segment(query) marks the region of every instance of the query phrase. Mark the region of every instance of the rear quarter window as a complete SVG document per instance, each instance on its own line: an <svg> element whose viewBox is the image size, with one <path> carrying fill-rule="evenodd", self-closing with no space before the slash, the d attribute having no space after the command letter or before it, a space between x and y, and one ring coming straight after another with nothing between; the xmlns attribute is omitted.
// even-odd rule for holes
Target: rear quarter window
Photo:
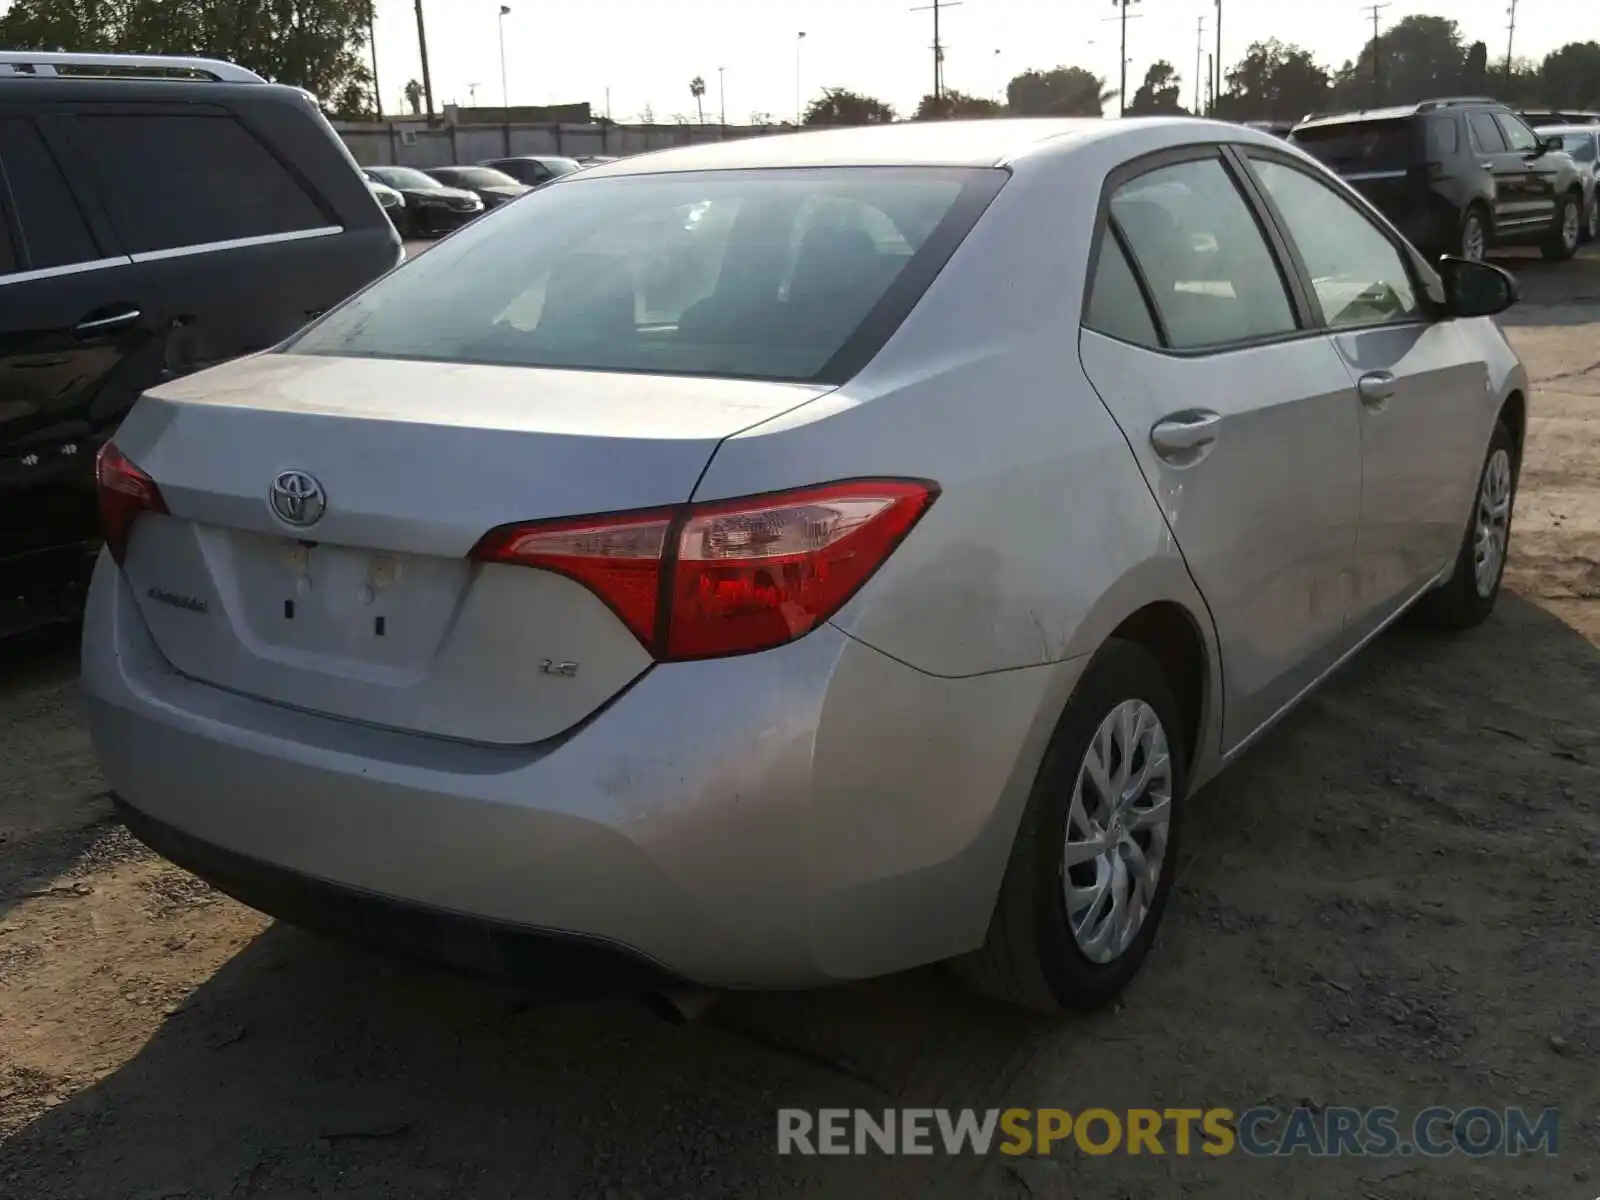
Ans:
<svg viewBox="0 0 1600 1200"><path fill-rule="evenodd" d="M256 237L305 231L327 226L329 222L293 173L249 130L232 116L144 114L82 114L74 119L74 135L97 172L118 235L130 253L158 251Z"/></svg>

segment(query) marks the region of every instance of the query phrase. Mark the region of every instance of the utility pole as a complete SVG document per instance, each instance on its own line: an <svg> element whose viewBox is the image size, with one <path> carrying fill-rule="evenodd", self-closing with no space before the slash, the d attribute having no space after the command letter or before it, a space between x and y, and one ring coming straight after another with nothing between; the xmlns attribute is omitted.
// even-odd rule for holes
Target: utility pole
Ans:
<svg viewBox="0 0 1600 1200"><path fill-rule="evenodd" d="M1194 110L1196 117L1206 114L1204 90L1206 85L1202 80L1202 69L1205 53L1206 18L1202 16L1198 19L1197 32L1196 66L1194 77Z"/></svg>
<svg viewBox="0 0 1600 1200"><path fill-rule="evenodd" d="M511 154L511 114L509 106L506 61L504 20L511 12L509 5L501 4L499 11L499 37L500 63L502 79L502 102L504 154L509 158Z"/></svg>
<svg viewBox="0 0 1600 1200"><path fill-rule="evenodd" d="M1223 51L1223 0L1216 0L1216 46L1212 67L1212 111L1214 115L1220 103L1222 76L1225 69Z"/></svg>
<svg viewBox="0 0 1600 1200"><path fill-rule="evenodd" d="M422 0L415 0L414 6L418 31L422 79L428 125L433 126L435 119L435 111L427 47L425 23Z"/></svg>
<svg viewBox="0 0 1600 1200"><path fill-rule="evenodd" d="M720 123L724 128L727 124L726 111L725 74L726 68L720 65L717 69L719 82L719 103Z"/></svg>
<svg viewBox="0 0 1600 1200"><path fill-rule="evenodd" d="M941 36L940 14L943 9L959 6L964 0L933 0L932 4L915 7L910 10L914 12L931 11L933 23L933 88L932 95L936 104L942 102L944 93L943 78L944 47Z"/></svg>
<svg viewBox="0 0 1600 1200"><path fill-rule="evenodd" d="M1381 68L1381 32L1380 27L1381 13L1392 5L1386 3L1375 3L1364 6L1363 11L1370 12L1373 25L1373 72L1374 106L1381 104L1383 91Z"/></svg>
<svg viewBox="0 0 1600 1200"><path fill-rule="evenodd" d="M807 35L805 31L798 31L796 39L795 81L795 128L801 127L803 116L801 82L801 48Z"/></svg>
<svg viewBox="0 0 1600 1200"><path fill-rule="evenodd" d="M1119 8L1119 16L1113 19L1120 23L1119 116L1125 116L1127 105L1127 69L1129 60L1127 50L1127 24L1130 19L1139 19L1137 16L1129 18L1128 7L1132 4L1139 3L1141 0L1112 0L1113 6Z"/></svg>
<svg viewBox="0 0 1600 1200"><path fill-rule="evenodd" d="M368 9L369 47L372 60L373 82L373 95L375 110L375 118L381 122L383 118L381 96L381 90L378 74L378 61L376 51L375 22L376 0L369 0Z"/></svg>
<svg viewBox="0 0 1600 1200"><path fill-rule="evenodd" d="M1514 39L1515 39L1518 0L1510 0L1508 12L1509 16L1507 54L1505 68L1505 80L1508 91L1512 80ZM1509 103L1510 98L1508 93L1507 100Z"/></svg>

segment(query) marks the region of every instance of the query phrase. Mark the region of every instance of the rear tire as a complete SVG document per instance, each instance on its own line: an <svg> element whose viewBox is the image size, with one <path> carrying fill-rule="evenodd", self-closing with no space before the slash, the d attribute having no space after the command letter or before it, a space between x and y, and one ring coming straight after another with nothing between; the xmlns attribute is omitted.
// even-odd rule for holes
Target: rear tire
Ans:
<svg viewBox="0 0 1600 1200"><path fill-rule="evenodd" d="M1600 241L1600 186L1597 186L1595 194L1591 196L1588 204L1583 236L1583 240L1586 244Z"/></svg>
<svg viewBox="0 0 1600 1200"><path fill-rule="evenodd" d="M1573 192L1560 197L1553 227L1547 239L1540 248L1545 260L1551 262L1567 261L1575 255L1579 247L1582 226L1581 197Z"/></svg>
<svg viewBox="0 0 1600 1200"><path fill-rule="evenodd" d="M1117 997L1137 973L1154 941L1172 886L1188 771L1179 708L1161 665L1139 644L1113 639L1094 655L1053 735L1022 818L984 946L951 964L959 976L975 990L1006 1003L1046 1013L1099 1008ZM1097 774L1116 795L1106 798L1093 783ZM1118 922L1118 912L1134 913L1139 920ZM1117 907L1119 876L1124 900ZM1133 747L1125 756L1116 747Z"/></svg>
<svg viewBox="0 0 1600 1200"><path fill-rule="evenodd" d="M1422 598L1414 611L1421 624L1438 629L1460 631L1476 627L1488 618L1497 603L1509 550L1513 512L1520 465L1514 440L1503 422L1497 422L1479 476L1472 509L1450 580Z"/></svg>

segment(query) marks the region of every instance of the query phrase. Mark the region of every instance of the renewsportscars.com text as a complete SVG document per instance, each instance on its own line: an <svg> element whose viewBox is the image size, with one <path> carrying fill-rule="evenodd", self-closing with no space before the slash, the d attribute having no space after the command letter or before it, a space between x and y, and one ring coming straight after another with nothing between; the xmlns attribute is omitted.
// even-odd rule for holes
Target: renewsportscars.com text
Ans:
<svg viewBox="0 0 1600 1200"><path fill-rule="evenodd" d="M1227 1108L1067 1109L781 1109L778 1113L778 1153L788 1155L988 1155L1048 1155L1053 1153L1281 1157L1303 1154L1310 1157L1515 1156L1557 1153L1559 1113L1551 1108L1536 1113L1518 1108L1425 1108L1407 1119L1395 1108L1301 1107L1285 1110L1260 1106L1237 1112Z"/></svg>

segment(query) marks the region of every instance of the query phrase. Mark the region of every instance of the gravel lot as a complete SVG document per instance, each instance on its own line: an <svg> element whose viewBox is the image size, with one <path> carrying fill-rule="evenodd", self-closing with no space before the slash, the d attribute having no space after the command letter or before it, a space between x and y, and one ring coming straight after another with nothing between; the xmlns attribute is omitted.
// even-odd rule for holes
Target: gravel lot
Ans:
<svg viewBox="0 0 1600 1200"><path fill-rule="evenodd" d="M274 925L144 852L115 824L76 712L73 649L65 640L0 651L0 1197L163 1197L742 1197L783 1195L1072 1196L1107 1198L1589 1198L1600 1192L1600 648L1600 256L1559 268L1519 259L1527 299L1507 322L1537 381L1510 586L1494 621L1461 640L1395 630L1196 801L1178 890L1155 956L1118 1013L1055 1023L1027 1020L969 999L935 970L823 993L731 996L693 1026L668 1025L633 1000L565 1001L444 975ZM773 1153L777 1106L1290 1106L1305 1099L1319 1104L1562 1108L1560 1156L1533 1160L1273 1160L1060 1156L1049 1161L780 1159Z"/></svg>

